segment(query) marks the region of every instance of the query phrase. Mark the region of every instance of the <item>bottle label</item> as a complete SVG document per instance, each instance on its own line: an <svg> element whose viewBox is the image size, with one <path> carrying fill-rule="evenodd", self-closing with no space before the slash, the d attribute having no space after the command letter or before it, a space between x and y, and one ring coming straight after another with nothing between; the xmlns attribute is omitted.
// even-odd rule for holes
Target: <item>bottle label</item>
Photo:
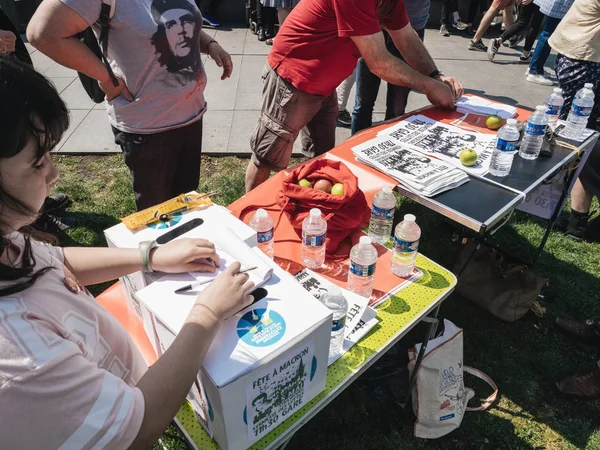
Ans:
<svg viewBox="0 0 600 450"><path fill-rule="evenodd" d="M350 271L357 276L366 277L374 275L376 263L369 265L364 265L358 264L353 261L350 261Z"/></svg>
<svg viewBox="0 0 600 450"><path fill-rule="evenodd" d="M333 320L332 323L332 332L334 332L344 329L346 321L346 315L343 316L337 320Z"/></svg>
<svg viewBox="0 0 600 450"><path fill-rule="evenodd" d="M561 108L561 106L559 105L552 105L546 104L546 114L551 116L558 115Z"/></svg>
<svg viewBox="0 0 600 450"><path fill-rule="evenodd" d="M257 240L259 244L264 243L266 243L272 240L274 235L273 228L270 229L270 230L262 232L257 232Z"/></svg>
<svg viewBox="0 0 600 450"><path fill-rule="evenodd" d="M303 244L307 246L316 247L317 247L321 246L325 244L326 237L326 233L324 233L320 235L310 235L305 232L303 232Z"/></svg>
<svg viewBox="0 0 600 450"><path fill-rule="evenodd" d="M515 152L516 150L516 145L518 141L508 141L498 137L497 141L496 148L501 151L506 152Z"/></svg>
<svg viewBox="0 0 600 450"><path fill-rule="evenodd" d="M575 115L581 117L586 117L590 116L592 111L592 107L584 107L577 105L574 102L571 107L571 112Z"/></svg>
<svg viewBox="0 0 600 450"><path fill-rule="evenodd" d="M377 219L384 220L388 220L393 219L394 215L394 212L395 208L393 207L389 209L383 209L373 205L372 210L372 217Z"/></svg>
<svg viewBox="0 0 600 450"><path fill-rule="evenodd" d="M532 135L535 136L540 136L544 135L545 129L545 125L534 124L528 122L526 128L526 134Z"/></svg>
<svg viewBox="0 0 600 450"><path fill-rule="evenodd" d="M418 249L419 244L419 240L413 241L405 241L400 239L396 237L394 237L394 249L399 252L416 252Z"/></svg>

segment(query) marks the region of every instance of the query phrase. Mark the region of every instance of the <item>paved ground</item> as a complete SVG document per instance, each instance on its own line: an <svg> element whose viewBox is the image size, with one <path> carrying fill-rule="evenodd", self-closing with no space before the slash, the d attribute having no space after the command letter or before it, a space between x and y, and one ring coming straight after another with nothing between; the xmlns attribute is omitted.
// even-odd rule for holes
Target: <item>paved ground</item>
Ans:
<svg viewBox="0 0 600 450"><path fill-rule="evenodd" d="M203 150L206 154L221 155L243 155L249 153L249 139L257 120L262 88L261 71L270 47L260 42L247 28L223 27L218 30L208 30L232 56L234 64L234 73L230 79L221 82L219 68L211 60L205 62L209 81L206 93L209 109L205 116L203 143ZM444 72L458 77L468 91L512 104L533 108L537 104L542 103L551 88L524 82L524 74L526 67L518 63L518 51L503 47L493 63L489 62L485 53L467 50L468 38L461 36L442 37L435 29L427 29L424 42L438 65ZM57 150L62 153L79 154L111 153L121 151L114 143L103 103L97 106L87 97L74 72L55 63L28 45L36 68L52 80L71 111L72 124ZM377 102L374 119L381 120L385 109L385 88L381 88ZM422 94L411 94L409 101L409 110L428 105L427 99ZM350 135L348 128L337 127L337 143L341 142ZM354 89L347 108L351 111L354 101ZM552 56L546 67L554 67Z"/></svg>

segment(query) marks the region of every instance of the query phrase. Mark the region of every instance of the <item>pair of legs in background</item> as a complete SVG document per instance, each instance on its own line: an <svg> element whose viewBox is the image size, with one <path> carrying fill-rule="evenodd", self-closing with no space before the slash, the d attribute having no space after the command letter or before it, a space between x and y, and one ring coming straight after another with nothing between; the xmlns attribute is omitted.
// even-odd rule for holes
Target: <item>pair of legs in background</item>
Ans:
<svg viewBox="0 0 600 450"><path fill-rule="evenodd" d="M544 18L544 14L540 10L539 6L532 2L519 7L519 13L517 21L505 30L499 38L491 39L487 49L489 59L492 61L501 44L510 41L510 47L517 46L519 39L519 34L527 30L526 38L524 46L523 53L520 58L520 62L525 63L529 63L531 59L530 53Z"/></svg>
<svg viewBox="0 0 600 450"><path fill-rule="evenodd" d="M481 42L481 39L492 23L499 11L503 12L505 26L508 29L514 22L512 11L514 0L494 0L492 4L483 17L474 36L469 43L468 48L470 50L474 50L487 51L487 47Z"/></svg>
<svg viewBox="0 0 600 450"><path fill-rule="evenodd" d="M557 27L561 20L561 19L545 16L545 21L538 38L538 41L532 55L527 74L527 81L549 86L554 83L544 76L544 66L551 52L551 48L547 41Z"/></svg>
<svg viewBox="0 0 600 450"><path fill-rule="evenodd" d="M352 116L352 134L369 127L372 125L372 117L375 103L382 80L371 72L363 58L360 58L356 70L356 96L355 105ZM399 86L388 83L386 101L386 111L385 120L404 115L410 88L403 86ZM384 31L386 46L387 50L393 55L401 59L403 59L388 33ZM424 29L416 31L422 41L424 38Z"/></svg>
<svg viewBox="0 0 600 450"><path fill-rule="evenodd" d="M266 67L263 72L263 91L259 121L250 141L252 155L246 171L246 193L268 179L271 171L279 171L287 168L290 162L294 143L297 137L301 135L302 152L305 156L312 157L325 153L335 146L335 132L338 109L336 91L328 96L307 93L294 87L290 82L282 78L270 67Z"/></svg>
<svg viewBox="0 0 600 450"><path fill-rule="evenodd" d="M586 240L600 242L600 217L589 222L591 204L594 196L600 198L600 143L598 143L592 151L571 192L571 214L567 217L561 217L557 223L557 227L573 237ZM595 103L586 127L600 131L600 63L588 61L573 60L563 55L557 55L555 66L556 73L565 101L559 118L566 120L576 93L586 83L593 83L595 91Z"/></svg>
<svg viewBox="0 0 600 450"><path fill-rule="evenodd" d="M457 0L444 0L442 4L440 24L440 33L444 36L450 36L449 27L452 27L460 31L467 29L467 25L461 21L458 11L458 4Z"/></svg>

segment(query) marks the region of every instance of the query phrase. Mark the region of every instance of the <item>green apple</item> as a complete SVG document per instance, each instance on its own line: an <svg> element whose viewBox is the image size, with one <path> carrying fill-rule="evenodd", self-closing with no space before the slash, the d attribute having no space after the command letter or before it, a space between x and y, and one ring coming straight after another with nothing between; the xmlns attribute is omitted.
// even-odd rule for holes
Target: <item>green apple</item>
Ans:
<svg viewBox="0 0 600 450"><path fill-rule="evenodd" d="M306 179L301 179L298 183L300 186L305 187L311 188L313 187L311 182Z"/></svg>
<svg viewBox="0 0 600 450"><path fill-rule="evenodd" d="M337 183L335 184L334 184L331 190L331 194L335 195L342 196L344 195L344 191L343 187L344 187L342 183Z"/></svg>
<svg viewBox="0 0 600 450"><path fill-rule="evenodd" d="M460 156L460 160L463 165L468 167L471 166L475 165L477 161L478 155L476 151L470 148L466 148L461 151Z"/></svg>
<svg viewBox="0 0 600 450"><path fill-rule="evenodd" d="M502 125L503 121L501 117L496 114L491 114L493 115L488 116L485 123L486 123L487 128L491 130L497 130L502 127Z"/></svg>

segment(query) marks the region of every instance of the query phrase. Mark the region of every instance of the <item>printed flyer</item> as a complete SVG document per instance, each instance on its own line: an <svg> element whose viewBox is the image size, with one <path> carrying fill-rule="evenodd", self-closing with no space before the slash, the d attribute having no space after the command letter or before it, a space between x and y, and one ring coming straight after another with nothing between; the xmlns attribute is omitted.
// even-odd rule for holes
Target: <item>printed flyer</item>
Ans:
<svg viewBox="0 0 600 450"><path fill-rule="evenodd" d="M246 405L248 434L249 440L254 441L263 436L284 421L304 404L309 392L314 349L314 345L311 341L302 346L295 348L293 352L288 352L258 372L252 377L246 387Z"/></svg>

